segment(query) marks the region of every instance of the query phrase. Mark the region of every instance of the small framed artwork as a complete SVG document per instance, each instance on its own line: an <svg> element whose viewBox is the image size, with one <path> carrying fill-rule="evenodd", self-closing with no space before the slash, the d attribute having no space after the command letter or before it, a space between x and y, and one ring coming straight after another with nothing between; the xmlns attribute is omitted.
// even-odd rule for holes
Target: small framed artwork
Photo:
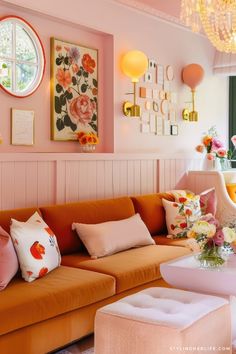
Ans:
<svg viewBox="0 0 236 354"><path fill-rule="evenodd" d="M168 81L172 81L174 78L174 70L172 66L170 65L169 64L166 68L166 77Z"/></svg>
<svg viewBox="0 0 236 354"><path fill-rule="evenodd" d="M172 125L171 126L171 135L177 136L178 134L178 125L174 124Z"/></svg>
<svg viewBox="0 0 236 354"><path fill-rule="evenodd" d="M164 84L164 66L162 65L157 65L157 84L162 85Z"/></svg>
<svg viewBox="0 0 236 354"><path fill-rule="evenodd" d="M161 136L163 135L163 118L159 116L157 116L156 119L156 135Z"/></svg>
<svg viewBox="0 0 236 354"><path fill-rule="evenodd" d="M167 136L171 134L170 123L170 121L165 119L163 120L164 122L164 126L163 130L164 134L165 135Z"/></svg>
<svg viewBox="0 0 236 354"><path fill-rule="evenodd" d="M91 133L98 136L98 49L91 48L54 38L51 38L51 139L57 141L69 141L77 140L77 133L82 132Z"/></svg>
<svg viewBox="0 0 236 354"><path fill-rule="evenodd" d="M153 81L153 76L151 72L146 72L144 76L144 82L147 83L152 83Z"/></svg>
<svg viewBox="0 0 236 354"><path fill-rule="evenodd" d="M149 128L149 124L147 123L142 123L141 126L141 133L142 133L146 134L150 132Z"/></svg>
<svg viewBox="0 0 236 354"><path fill-rule="evenodd" d="M150 114L150 133L156 133L156 115L154 114Z"/></svg>
<svg viewBox="0 0 236 354"><path fill-rule="evenodd" d="M149 70L156 69L157 63L155 59L149 59L148 62L148 66Z"/></svg>
<svg viewBox="0 0 236 354"><path fill-rule="evenodd" d="M144 123L148 123L149 121L149 113L145 112L142 113L141 122Z"/></svg>
<svg viewBox="0 0 236 354"><path fill-rule="evenodd" d="M34 123L35 115L34 111L28 110L11 109L11 144L14 145L32 146L34 143Z"/></svg>

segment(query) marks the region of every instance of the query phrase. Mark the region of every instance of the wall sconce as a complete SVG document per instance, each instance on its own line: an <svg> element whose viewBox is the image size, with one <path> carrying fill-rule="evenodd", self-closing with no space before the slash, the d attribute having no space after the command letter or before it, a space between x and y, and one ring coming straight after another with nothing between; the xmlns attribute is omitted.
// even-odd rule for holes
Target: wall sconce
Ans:
<svg viewBox="0 0 236 354"><path fill-rule="evenodd" d="M194 121L194 122L198 121L198 112L195 111L195 97L196 87L199 85L202 80L204 76L204 70L200 65L196 64L191 64L182 69L182 79L185 84L190 87L192 94L192 102L191 100L192 106L192 110L193 111L189 112L189 109L185 108L182 113L182 116L185 121Z"/></svg>
<svg viewBox="0 0 236 354"><path fill-rule="evenodd" d="M123 57L121 61L121 67L124 74L132 79L134 90L132 93L127 93L134 95L133 103L126 101L123 105L123 112L125 116L136 117L140 117L141 113L141 111L140 106L136 104L136 85L139 80L139 79L145 72L148 66L148 59L146 55L142 52L140 51L134 50L126 53Z"/></svg>

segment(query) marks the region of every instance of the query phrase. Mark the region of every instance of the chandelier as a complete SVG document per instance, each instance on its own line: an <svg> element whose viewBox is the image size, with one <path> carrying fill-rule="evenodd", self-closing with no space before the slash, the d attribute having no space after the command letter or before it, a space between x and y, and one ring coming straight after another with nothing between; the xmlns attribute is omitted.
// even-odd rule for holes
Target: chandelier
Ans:
<svg viewBox="0 0 236 354"><path fill-rule="evenodd" d="M181 5L181 20L195 32L199 32L202 27L210 41L217 50L228 53L236 53L236 0L182 0Z"/></svg>

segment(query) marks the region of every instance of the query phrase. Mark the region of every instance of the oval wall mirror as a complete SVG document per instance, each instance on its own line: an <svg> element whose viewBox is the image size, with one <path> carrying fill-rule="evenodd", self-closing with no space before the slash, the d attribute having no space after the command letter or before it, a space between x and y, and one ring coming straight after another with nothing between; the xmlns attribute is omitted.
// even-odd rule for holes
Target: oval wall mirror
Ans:
<svg viewBox="0 0 236 354"><path fill-rule="evenodd" d="M28 22L21 18L16 16L8 16L0 19L0 85L4 91L16 97L26 97L32 94L39 86L42 80L45 69L45 55L43 46L39 37L36 32Z"/></svg>

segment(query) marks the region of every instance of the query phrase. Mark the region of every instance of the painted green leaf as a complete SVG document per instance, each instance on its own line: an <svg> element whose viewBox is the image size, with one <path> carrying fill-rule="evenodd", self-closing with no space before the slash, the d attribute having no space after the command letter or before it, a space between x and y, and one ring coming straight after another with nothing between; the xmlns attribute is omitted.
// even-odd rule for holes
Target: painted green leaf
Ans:
<svg viewBox="0 0 236 354"><path fill-rule="evenodd" d="M55 96L55 112L59 114L61 113L61 105L60 100L58 96Z"/></svg>
<svg viewBox="0 0 236 354"><path fill-rule="evenodd" d="M65 65L68 65L69 63L69 58L66 56L64 60Z"/></svg>
<svg viewBox="0 0 236 354"><path fill-rule="evenodd" d="M76 74L76 75L81 76L82 75L82 71L80 69Z"/></svg>
<svg viewBox="0 0 236 354"><path fill-rule="evenodd" d="M61 85L59 84L57 84L56 87L56 92L58 93L62 92L63 89Z"/></svg>
<svg viewBox="0 0 236 354"><path fill-rule="evenodd" d="M89 75L88 72L84 71L83 74L84 77L87 78L88 78Z"/></svg>
<svg viewBox="0 0 236 354"><path fill-rule="evenodd" d="M72 122L69 116L70 115L65 115L64 118L64 125L68 127L70 127Z"/></svg>
<svg viewBox="0 0 236 354"><path fill-rule="evenodd" d="M97 131L97 125L95 123L91 122L89 123L88 123L93 129L96 133Z"/></svg>
<svg viewBox="0 0 236 354"><path fill-rule="evenodd" d="M69 100L73 98L73 94L70 92L69 92L66 90L64 94L65 94L66 98Z"/></svg>
<svg viewBox="0 0 236 354"><path fill-rule="evenodd" d="M72 80L73 85L76 85L77 83L76 77L74 76L73 75Z"/></svg>
<svg viewBox="0 0 236 354"><path fill-rule="evenodd" d="M81 92L84 93L87 91L87 87L89 87L85 84L82 84L81 87Z"/></svg>
<svg viewBox="0 0 236 354"><path fill-rule="evenodd" d="M63 93L61 96L60 94L60 102L61 106L64 106L66 103L66 97Z"/></svg>
<svg viewBox="0 0 236 354"><path fill-rule="evenodd" d="M97 115L95 114L93 114L92 121L96 121L97 119Z"/></svg>
<svg viewBox="0 0 236 354"><path fill-rule="evenodd" d="M57 59L56 57L56 65L59 66L61 65L63 60L62 57L58 57Z"/></svg>
<svg viewBox="0 0 236 354"><path fill-rule="evenodd" d="M97 89L98 84L96 79L93 79L93 83L94 87L96 87Z"/></svg>
<svg viewBox="0 0 236 354"><path fill-rule="evenodd" d="M77 125L72 122L71 122L70 126L72 130L72 131L76 131L77 127Z"/></svg>
<svg viewBox="0 0 236 354"><path fill-rule="evenodd" d="M64 128L64 123L62 119L57 119L56 126L59 131L63 130Z"/></svg>

